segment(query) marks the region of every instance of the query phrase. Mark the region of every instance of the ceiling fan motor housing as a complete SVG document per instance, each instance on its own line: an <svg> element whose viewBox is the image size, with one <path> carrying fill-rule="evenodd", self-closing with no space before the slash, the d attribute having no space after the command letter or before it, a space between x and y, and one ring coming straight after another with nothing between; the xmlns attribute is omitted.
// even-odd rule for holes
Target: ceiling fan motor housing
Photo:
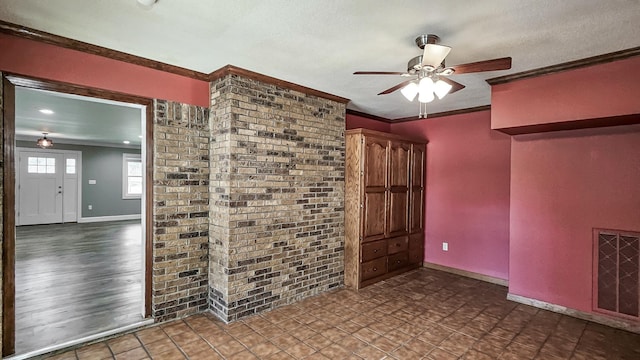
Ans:
<svg viewBox="0 0 640 360"><path fill-rule="evenodd" d="M426 35L422 35L418 36L415 40L416 44L420 49L424 49L425 45L428 44L439 44L440 42L440 38L436 35L432 34L428 34Z"/></svg>

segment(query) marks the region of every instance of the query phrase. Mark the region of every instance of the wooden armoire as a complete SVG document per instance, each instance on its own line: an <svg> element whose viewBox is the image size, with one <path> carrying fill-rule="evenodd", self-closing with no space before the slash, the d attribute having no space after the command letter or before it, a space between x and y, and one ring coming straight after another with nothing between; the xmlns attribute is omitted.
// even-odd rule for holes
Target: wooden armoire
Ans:
<svg viewBox="0 0 640 360"><path fill-rule="evenodd" d="M365 129L346 130L345 227L345 285L357 289L412 269L422 266L424 250L424 201L426 142L407 139L397 135Z"/></svg>

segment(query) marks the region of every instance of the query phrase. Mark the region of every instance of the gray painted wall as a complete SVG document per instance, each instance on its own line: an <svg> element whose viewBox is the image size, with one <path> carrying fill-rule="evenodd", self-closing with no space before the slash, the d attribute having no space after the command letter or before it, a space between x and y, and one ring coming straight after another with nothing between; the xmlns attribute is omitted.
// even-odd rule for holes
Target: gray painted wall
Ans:
<svg viewBox="0 0 640 360"><path fill-rule="evenodd" d="M61 150L74 150L82 152L82 211L82 217L89 217L123 215L141 214L141 199L122 199L122 165L123 153L140 154L140 149L61 144L56 140L54 148ZM16 141L16 146L26 148L36 148L34 142L24 141ZM95 185L88 185L89 178L97 181ZM88 210L89 203L93 206L93 210Z"/></svg>

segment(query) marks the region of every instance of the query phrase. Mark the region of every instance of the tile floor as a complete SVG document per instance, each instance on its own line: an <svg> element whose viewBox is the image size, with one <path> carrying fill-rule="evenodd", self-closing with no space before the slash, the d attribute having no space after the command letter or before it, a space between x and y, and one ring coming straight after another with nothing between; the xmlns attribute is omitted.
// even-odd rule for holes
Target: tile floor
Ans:
<svg viewBox="0 0 640 360"><path fill-rule="evenodd" d="M366 288L358 292L343 289L334 291L227 325L208 314L200 314L57 355L48 359L313 359L537 359L640 359L640 335L618 330L505 300L506 288L434 270L420 269Z"/></svg>

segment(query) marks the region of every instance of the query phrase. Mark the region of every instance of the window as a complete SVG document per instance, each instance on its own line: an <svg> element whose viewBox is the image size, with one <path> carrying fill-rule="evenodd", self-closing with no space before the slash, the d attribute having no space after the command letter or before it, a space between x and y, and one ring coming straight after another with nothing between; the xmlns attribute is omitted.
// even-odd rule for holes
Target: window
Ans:
<svg viewBox="0 0 640 360"><path fill-rule="evenodd" d="M66 174L76 174L76 159L72 158L68 158L67 160L66 158Z"/></svg>
<svg viewBox="0 0 640 360"><path fill-rule="evenodd" d="M55 158L41 157L28 157L28 161L27 165L28 169L28 173L51 174L56 174L55 167Z"/></svg>
<svg viewBox="0 0 640 360"><path fill-rule="evenodd" d="M143 187L142 175L143 173L141 158L140 154L131 154L123 153L123 199L132 199L141 198Z"/></svg>

